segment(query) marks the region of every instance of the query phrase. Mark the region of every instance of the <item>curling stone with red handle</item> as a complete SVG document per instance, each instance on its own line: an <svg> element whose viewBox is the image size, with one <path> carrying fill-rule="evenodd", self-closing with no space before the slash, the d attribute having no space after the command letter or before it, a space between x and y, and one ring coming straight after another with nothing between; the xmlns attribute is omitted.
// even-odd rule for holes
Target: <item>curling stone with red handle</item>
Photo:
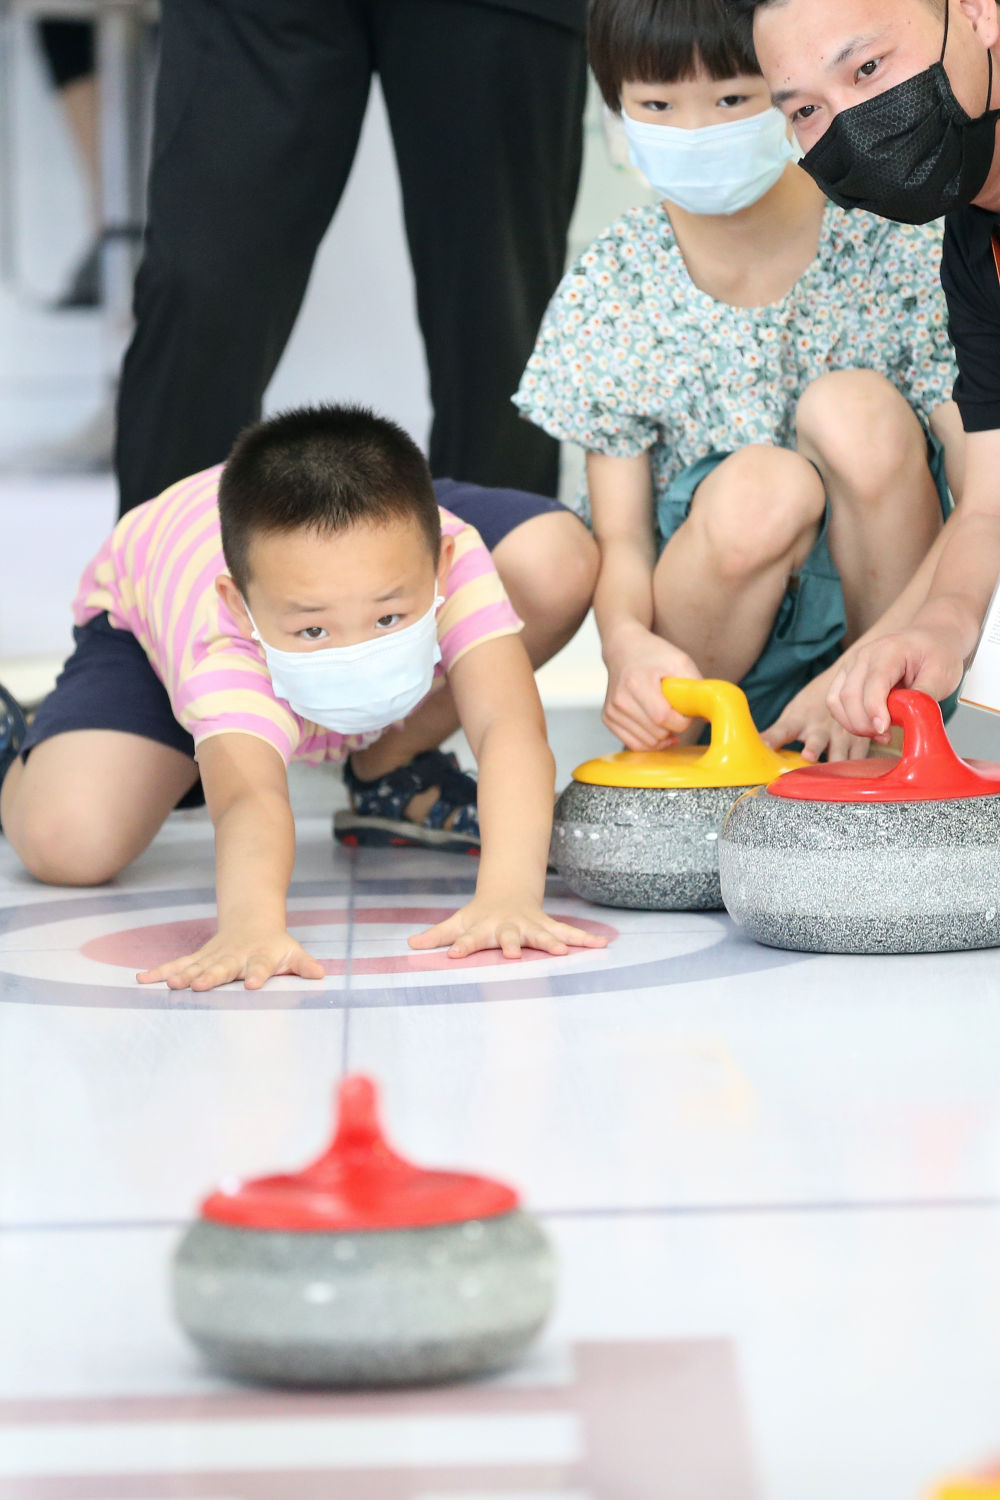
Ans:
<svg viewBox="0 0 1000 1500"><path fill-rule="evenodd" d="M513 1362L539 1331L551 1309L554 1290L554 1261L547 1239L510 1188L482 1177L417 1168L391 1150L378 1125L374 1084L355 1075L340 1086L338 1131L328 1152L299 1173L261 1178L210 1194L177 1250L173 1267L174 1306L183 1329L214 1365L237 1378L290 1384L353 1387L430 1383L488 1373Z"/></svg>
<svg viewBox="0 0 1000 1500"><path fill-rule="evenodd" d="M794 753L772 751L758 735L743 691L727 681L664 678L662 688L672 707L685 716L709 720L712 740L708 746L678 746L655 752L619 752L580 765L556 805L550 860L571 890L588 901L615 907L660 910L715 910L722 906L716 845L721 825L735 798L749 786L764 784L805 761Z"/></svg>
<svg viewBox="0 0 1000 1500"><path fill-rule="evenodd" d="M721 887L727 910L756 940L774 947L816 952L874 954L932 952L990 947L1000 945L1000 765L959 759L949 743L938 704L929 696L911 689L895 689L888 698L891 721L904 729L903 752L898 762L883 759L835 763L793 771L767 788L744 795L731 809L719 841Z"/></svg>

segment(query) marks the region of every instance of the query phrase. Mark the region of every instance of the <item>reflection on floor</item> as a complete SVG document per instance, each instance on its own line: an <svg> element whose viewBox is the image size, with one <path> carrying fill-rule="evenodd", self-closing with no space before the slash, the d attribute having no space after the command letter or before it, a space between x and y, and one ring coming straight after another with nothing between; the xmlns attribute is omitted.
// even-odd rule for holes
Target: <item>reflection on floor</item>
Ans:
<svg viewBox="0 0 1000 1500"><path fill-rule="evenodd" d="M148 854L114 886L101 891L52 891L29 882L0 843L0 1329L0 1496L5 1500L149 1500L163 1496L267 1500L513 1500L919 1500L935 1479L985 1458L999 1445L996 1352L1000 1345L1000 966L994 953L882 960L809 958L754 948L720 915L637 914L587 908L552 881L552 909L604 924L614 938L609 950L558 960L448 964L408 955L405 935L469 892L476 868L460 856L333 850L327 820L336 784L320 774L296 782L300 834L291 923L328 967L325 982L277 981L253 997L236 987L193 999L136 987L132 974L141 957L189 940L211 921L212 843L203 814L176 814ZM525 1366L498 1380L429 1393L339 1397L242 1390L208 1373L172 1326L166 1299L167 1256L201 1191L222 1178L305 1161L325 1136L335 1081L349 1067L381 1078L390 1133L418 1160L476 1168L517 1183L554 1238L561 1264L557 1316Z"/></svg>

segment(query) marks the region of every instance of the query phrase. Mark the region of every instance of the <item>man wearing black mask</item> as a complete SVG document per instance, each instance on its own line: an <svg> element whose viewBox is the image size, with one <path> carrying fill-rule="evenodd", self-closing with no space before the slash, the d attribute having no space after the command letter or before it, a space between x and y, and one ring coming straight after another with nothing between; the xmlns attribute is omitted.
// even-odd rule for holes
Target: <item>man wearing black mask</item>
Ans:
<svg viewBox="0 0 1000 1500"><path fill-rule="evenodd" d="M893 632L847 656L830 693L829 708L844 726L858 735L887 739L889 690L899 683L924 689L940 700L955 691L976 642L1000 568L1000 35L996 0L776 0L732 0L733 8L753 20L755 48L775 102L789 117L805 155L801 164L835 202L906 222L923 223L947 214L942 270L959 370L955 396L968 437L962 501L918 574L927 587L921 606Z"/></svg>

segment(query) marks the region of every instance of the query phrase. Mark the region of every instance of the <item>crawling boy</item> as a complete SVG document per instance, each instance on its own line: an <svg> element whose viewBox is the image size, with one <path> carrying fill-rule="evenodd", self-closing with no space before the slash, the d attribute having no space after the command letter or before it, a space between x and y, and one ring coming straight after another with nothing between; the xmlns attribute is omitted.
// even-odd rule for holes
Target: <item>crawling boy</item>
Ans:
<svg viewBox="0 0 1000 1500"><path fill-rule="evenodd" d="M174 806L205 798L215 828L218 932L203 948L138 976L200 991L240 978L252 989L279 973L319 980L325 971L287 932L286 897L296 849L286 770L290 761L339 761L372 745L447 683L478 764L482 855L474 899L449 919L410 940L415 948L447 947L456 959L493 946L516 958L523 943L556 954L600 940L548 917L541 907L552 813L554 772L540 703L517 618L477 532L438 506L426 462L402 429L359 408L326 407L281 415L243 433L226 465L181 482L125 517L85 572L75 604L77 649L25 738L0 792L0 820L13 847L32 875L56 884L95 884L111 879L146 848Z"/></svg>

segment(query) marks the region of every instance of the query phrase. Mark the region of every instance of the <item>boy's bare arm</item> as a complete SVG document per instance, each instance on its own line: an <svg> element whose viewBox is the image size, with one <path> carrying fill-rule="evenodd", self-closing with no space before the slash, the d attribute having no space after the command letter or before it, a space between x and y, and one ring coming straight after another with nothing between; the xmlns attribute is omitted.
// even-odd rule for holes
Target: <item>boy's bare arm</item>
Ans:
<svg viewBox="0 0 1000 1500"><path fill-rule="evenodd" d="M286 898L295 854L294 823L288 797L286 768L277 750L256 736L235 732L212 737L200 745L198 757L207 804L215 827L218 933L201 950L139 975L140 982L166 981L171 988L202 990L242 978L250 989L258 988L275 973L294 973L305 978L322 978L325 971L287 932Z"/></svg>
<svg viewBox="0 0 1000 1500"><path fill-rule="evenodd" d="M687 727L689 721L674 711L663 697L659 684L665 676L698 676L700 671L688 655L655 633L653 583L656 553L652 482L648 453L625 459L590 452L586 463L595 537L600 551L600 572L593 602L609 677L603 720L630 750L662 749Z"/></svg>
<svg viewBox="0 0 1000 1500"><path fill-rule="evenodd" d="M482 643L466 653L448 673L463 728L477 760L479 772L478 803L482 850L474 899L451 918L409 941L414 948L449 947L450 956L463 957L482 949L500 947L507 958L519 958L523 945L562 955L572 946L603 946L604 940L549 918L542 908L554 802L554 761L547 742L544 716L528 657L518 636L506 636Z"/></svg>

